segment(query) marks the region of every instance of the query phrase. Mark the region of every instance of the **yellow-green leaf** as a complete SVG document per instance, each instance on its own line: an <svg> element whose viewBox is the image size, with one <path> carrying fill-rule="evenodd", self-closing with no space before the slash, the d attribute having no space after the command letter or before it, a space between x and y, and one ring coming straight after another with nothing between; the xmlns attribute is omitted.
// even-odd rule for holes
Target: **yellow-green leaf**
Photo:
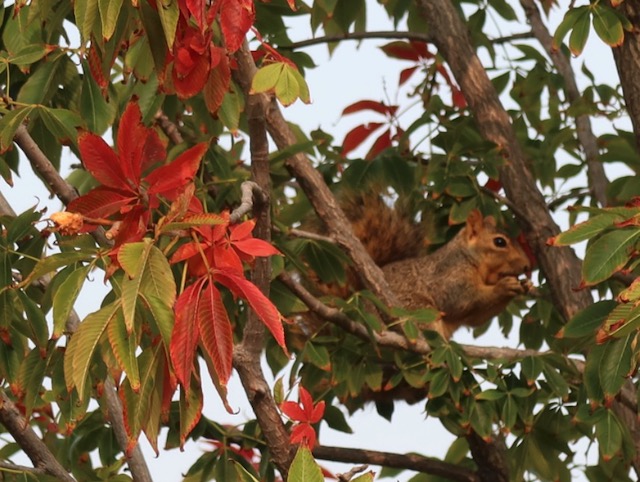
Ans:
<svg viewBox="0 0 640 482"><path fill-rule="evenodd" d="M76 22L75 22L80 33L83 44L91 37L94 23L98 17L98 0L85 0L83 1L74 1L74 14Z"/></svg>
<svg viewBox="0 0 640 482"><path fill-rule="evenodd" d="M629 261L629 251L640 236L640 230L636 229L619 229L604 234L590 245L587 249L583 265L582 274L585 285L594 285L609 278L611 275L621 269Z"/></svg>
<svg viewBox="0 0 640 482"><path fill-rule="evenodd" d="M132 389L136 393L140 388L140 377L138 365L136 357L136 350L138 346L135 331L131 332L128 331L121 313L120 312L108 326L107 332L109 341L113 354L119 365L119 368L124 371L128 378Z"/></svg>
<svg viewBox="0 0 640 482"><path fill-rule="evenodd" d="M72 337L69 343L67 351L65 355L65 377L70 376L71 379L67 378L67 386L75 386L81 399L84 397L87 378L93 356L97 346L109 323L115 319L122 304L116 301L102 308L98 311L90 314L82 321L78 330Z"/></svg>
<svg viewBox="0 0 640 482"><path fill-rule="evenodd" d="M123 0L99 0L99 4L98 4L102 26L102 36L105 41L110 39L114 32L119 14L122 8Z"/></svg>
<svg viewBox="0 0 640 482"><path fill-rule="evenodd" d="M170 50L173 48L179 16L178 0L156 0L157 9L161 22L167 44Z"/></svg>
<svg viewBox="0 0 640 482"><path fill-rule="evenodd" d="M84 266L73 271L60 285L55 292L53 299L53 338L56 339L61 336L65 329L67 321L76 300L90 269L90 266Z"/></svg>
<svg viewBox="0 0 640 482"><path fill-rule="evenodd" d="M322 474L322 470L314 459L308 447L300 446L291 465L289 473L288 482L324 482L324 478Z"/></svg>

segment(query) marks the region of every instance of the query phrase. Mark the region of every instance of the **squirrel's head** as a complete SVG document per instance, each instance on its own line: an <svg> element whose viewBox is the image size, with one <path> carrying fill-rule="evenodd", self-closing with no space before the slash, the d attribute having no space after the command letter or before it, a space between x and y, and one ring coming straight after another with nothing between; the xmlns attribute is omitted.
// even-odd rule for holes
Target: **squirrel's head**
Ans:
<svg viewBox="0 0 640 482"><path fill-rule="evenodd" d="M519 243L497 228L495 219L491 216L484 217L479 210L475 209L468 215L464 235L468 246L475 254L482 277L486 284L493 285L497 283L500 278L507 276L517 276L529 272L531 268L529 260Z"/></svg>

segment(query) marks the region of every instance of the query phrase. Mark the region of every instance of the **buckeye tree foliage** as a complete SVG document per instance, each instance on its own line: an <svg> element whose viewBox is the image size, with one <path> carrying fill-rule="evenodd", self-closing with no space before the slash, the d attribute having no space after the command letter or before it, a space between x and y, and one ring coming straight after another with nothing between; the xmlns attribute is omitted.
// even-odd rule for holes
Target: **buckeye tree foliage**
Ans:
<svg viewBox="0 0 640 482"><path fill-rule="evenodd" d="M562 2L543 0L377 0L20 0L0 7L0 176L0 425L4 432L0 468L7 479L66 480L153 480L138 441L144 436L155 451L177 449L189 440L206 441L207 449L193 466L182 468L187 480L316 481L331 476L328 460L350 464L339 480L367 481L387 477L418 481L631 480L640 475L637 368L640 289L636 279L640 210L638 177L640 128L638 0ZM534 265L533 290L492 321L510 342L504 349L481 326L472 345L446 340L428 329L439 314L429 306L413 312L399 308L382 274L354 234L340 206L372 191L425 237L412 243L430 251L448 242L474 208L494 217L519 241ZM354 41L377 45L379 58L395 66L377 99L355 98L347 105L325 106L333 115L365 119L347 132L304 131L287 120L287 105L310 102L314 88L304 77L315 65L307 47L321 44L332 53L339 43ZM327 447L322 429L351 432L350 414L374 404L379 417L390 418L409 403L424 408L413 429L426 435L435 422L451 433L451 445L443 460L434 459L424 436L409 456L391 445L376 453L355 433L349 447ZM5 198L19 174L32 168L44 190L61 201L58 213L35 207L18 213ZM203 407L218 398L232 415L226 387L232 377L239 378L256 418L230 427L202 415ZM602 72L594 51L612 55L618 71ZM387 30L377 30L365 20L374 12L389 19ZM91 281L105 284L103 300L81 291ZM291 38L288 24L308 25L305 38ZM211 379L218 393L202 393L203 379ZM342 76L360 76L359 71L335 73L336 89ZM76 306L90 313L80 320Z"/></svg>

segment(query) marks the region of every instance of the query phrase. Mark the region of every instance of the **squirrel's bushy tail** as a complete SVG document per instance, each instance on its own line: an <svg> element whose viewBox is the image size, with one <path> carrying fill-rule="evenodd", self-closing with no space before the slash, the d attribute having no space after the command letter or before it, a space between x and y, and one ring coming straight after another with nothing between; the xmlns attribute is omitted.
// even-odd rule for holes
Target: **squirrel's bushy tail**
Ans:
<svg viewBox="0 0 640 482"><path fill-rule="evenodd" d="M383 266L394 261L418 256L424 249L425 234L420 224L411 219L410 215L404 213L396 207L390 206L376 191L365 194L361 193L345 195L341 200L342 207L347 217L350 221L355 234L361 241L372 258L379 266Z"/></svg>

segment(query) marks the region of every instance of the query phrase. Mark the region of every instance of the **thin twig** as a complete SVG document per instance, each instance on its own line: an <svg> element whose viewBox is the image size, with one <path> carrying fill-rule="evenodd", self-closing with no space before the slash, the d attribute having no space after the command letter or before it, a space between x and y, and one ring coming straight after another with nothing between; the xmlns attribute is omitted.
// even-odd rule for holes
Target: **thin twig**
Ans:
<svg viewBox="0 0 640 482"><path fill-rule="evenodd" d="M361 465L354 467L347 472L341 474L337 474L337 480L340 482L350 482L354 476L358 475L359 473L363 472L368 469L369 465Z"/></svg>

